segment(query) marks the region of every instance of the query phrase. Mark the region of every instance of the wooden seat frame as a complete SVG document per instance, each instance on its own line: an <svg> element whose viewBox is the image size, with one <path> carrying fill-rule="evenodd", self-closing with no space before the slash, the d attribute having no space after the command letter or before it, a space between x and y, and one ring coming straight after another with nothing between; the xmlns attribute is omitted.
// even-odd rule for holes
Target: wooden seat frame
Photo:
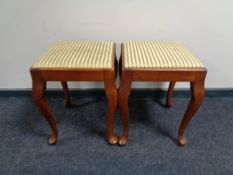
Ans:
<svg viewBox="0 0 233 175"><path fill-rule="evenodd" d="M84 69L76 68L78 69L72 68L73 69L67 68L55 68L51 69L41 68L31 68L30 71L32 79L33 86L32 87L32 96L34 101L44 116L48 123L51 129L51 135L48 141L49 144L56 144L58 139L58 131L55 119L49 106L45 98L44 94L46 87L46 81L60 81L62 85L64 93L65 99L65 106L70 106L71 104L70 97L67 84L67 81L103 81L104 83L105 93L107 97L108 103L108 110L107 117L108 115L107 130L108 143L112 144L116 144L118 141L118 137L115 135L113 125L114 125L116 106L117 108L117 89L115 81L116 79L118 66L115 55L115 49L116 47L114 43L113 53L112 56L113 62L112 68L108 69Z"/></svg>
<svg viewBox="0 0 233 175"><path fill-rule="evenodd" d="M185 113L178 132L178 144L182 146L186 144L187 141L185 137L184 133L190 121L196 112L199 108L203 100L205 92L204 84L206 75L208 70L204 68L198 69L129 69L124 67L124 48L122 43L122 52L119 65L121 81L119 90L118 95L118 103L120 110L122 119L123 131L123 135L119 139L119 145L125 145L128 141L128 99L130 94L131 88L131 84L133 81L148 82L160 82L169 81L170 83L166 101L167 108L172 106L172 99L174 88L176 82L190 82L191 92L192 94L190 102Z"/></svg>

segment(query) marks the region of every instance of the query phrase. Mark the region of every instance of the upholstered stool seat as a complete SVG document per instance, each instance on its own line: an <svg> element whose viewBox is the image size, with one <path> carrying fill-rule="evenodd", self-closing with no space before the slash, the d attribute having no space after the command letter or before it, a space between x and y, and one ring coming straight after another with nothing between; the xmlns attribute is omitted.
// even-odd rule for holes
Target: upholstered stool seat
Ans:
<svg viewBox="0 0 233 175"><path fill-rule="evenodd" d="M114 43L112 42L108 42L86 41L77 41L71 42L59 42L54 45L48 52L33 65L32 68L41 68L45 69L54 68L65 68L86 69L109 69L113 68L114 64L113 55L114 47Z"/></svg>
<svg viewBox="0 0 233 175"><path fill-rule="evenodd" d="M203 99L204 95L204 82L207 71L203 64L183 45L179 42L167 41L130 41L122 44L122 53L120 61L120 68L121 82L118 95L118 103L121 111L123 124L123 134L119 141L120 145L125 145L128 140L128 98L130 94L131 86L132 81L152 82L157 81L159 82L168 81L170 82L166 103L167 107L172 107L172 98L174 86L177 81L184 82L190 82L192 94L192 97L181 124L178 135L178 140L180 145L186 145L186 140L184 135L184 131L194 114L198 109Z"/></svg>
<svg viewBox="0 0 233 175"><path fill-rule="evenodd" d="M52 113L44 96L44 91L46 88L46 81L58 81L62 82L62 86L64 91L65 101L65 105L69 107L71 105L69 92L68 90L67 81L103 81L106 95L108 100L108 140L110 144L116 144L118 141L118 137L114 134L113 127L114 120L117 103L117 88L115 82L116 77L117 73L117 64L115 56L115 45L113 42L87 41L71 41L67 42L60 42L56 43L53 47L32 66L30 70L33 83L33 90L32 95L35 102L44 116L48 122L52 131L51 135L49 139L49 144L56 144L58 136L58 133L56 123Z"/></svg>
<svg viewBox="0 0 233 175"><path fill-rule="evenodd" d="M133 42L128 42L124 43L124 68L129 69L145 69L143 70L152 69L191 69L204 68L204 65L196 58L179 42L157 41L137 41Z"/></svg>

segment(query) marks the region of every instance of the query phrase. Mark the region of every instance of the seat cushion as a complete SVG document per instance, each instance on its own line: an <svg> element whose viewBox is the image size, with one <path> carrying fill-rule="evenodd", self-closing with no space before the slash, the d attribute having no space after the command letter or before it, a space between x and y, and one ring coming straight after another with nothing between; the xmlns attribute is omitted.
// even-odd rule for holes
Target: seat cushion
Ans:
<svg viewBox="0 0 233 175"><path fill-rule="evenodd" d="M131 42L126 42L123 44L124 54L123 64L124 68L133 69L191 69L204 68L204 65L187 50L182 44L178 42L158 41L129 41Z"/></svg>
<svg viewBox="0 0 233 175"><path fill-rule="evenodd" d="M113 62L115 55L114 43L112 42L85 41L77 41L73 42L69 41L67 42L59 42L54 45L48 52L33 65L32 68L39 68L43 69L54 68L68 68L89 69L105 69L112 68L113 66Z"/></svg>

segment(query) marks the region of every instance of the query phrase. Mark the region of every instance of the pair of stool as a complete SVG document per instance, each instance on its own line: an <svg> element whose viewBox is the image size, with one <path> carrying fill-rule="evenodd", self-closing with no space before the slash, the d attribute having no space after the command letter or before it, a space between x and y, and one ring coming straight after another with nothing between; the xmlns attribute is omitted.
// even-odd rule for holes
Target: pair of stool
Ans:
<svg viewBox="0 0 233 175"><path fill-rule="evenodd" d="M178 81L183 81L190 82L192 94L191 100L185 113L179 129L178 138L178 143L185 146L186 142L184 134L185 129L195 113L201 105L205 93L204 84L205 78L207 71L203 64L190 53L183 45L178 42L152 41L144 41L125 42L122 46L119 66L121 81L119 91L115 82L117 75L118 65L115 52L115 44L111 42L83 41L75 42L60 42L56 44L40 59L30 68L33 84L32 95L33 99L45 117L49 124L52 132L49 140L49 144L56 144L58 136L56 123L52 113L44 96L47 81L60 81L64 90L66 107L71 104L67 83L67 81L103 81L106 95L108 100L108 129L107 134L109 143L114 144L125 145L128 140L128 98L130 94L132 81L169 81L170 83L166 102L168 107L172 107L172 97L175 84ZM117 106L119 106L122 118L123 134L119 139L114 132L113 128L114 124L115 114Z"/></svg>

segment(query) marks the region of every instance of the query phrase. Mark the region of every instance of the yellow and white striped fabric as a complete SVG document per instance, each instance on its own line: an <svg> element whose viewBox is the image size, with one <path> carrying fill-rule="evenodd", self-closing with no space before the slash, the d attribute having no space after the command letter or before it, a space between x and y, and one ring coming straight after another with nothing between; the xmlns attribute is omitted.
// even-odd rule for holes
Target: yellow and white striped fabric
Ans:
<svg viewBox="0 0 233 175"><path fill-rule="evenodd" d="M204 68L204 65L187 50L182 44L178 42L162 41L128 41L130 42L126 42L123 44L124 54L124 58L123 62L124 68L133 69L191 69Z"/></svg>
<svg viewBox="0 0 233 175"><path fill-rule="evenodd" d="M68 41L66 42L59 42L52 47L48 52L33 65L32 68L73 68L86 69L84 68L91 69L105 69L112 68L113 66L114 47L114 43L112 42L85 41Z"/></svg>

